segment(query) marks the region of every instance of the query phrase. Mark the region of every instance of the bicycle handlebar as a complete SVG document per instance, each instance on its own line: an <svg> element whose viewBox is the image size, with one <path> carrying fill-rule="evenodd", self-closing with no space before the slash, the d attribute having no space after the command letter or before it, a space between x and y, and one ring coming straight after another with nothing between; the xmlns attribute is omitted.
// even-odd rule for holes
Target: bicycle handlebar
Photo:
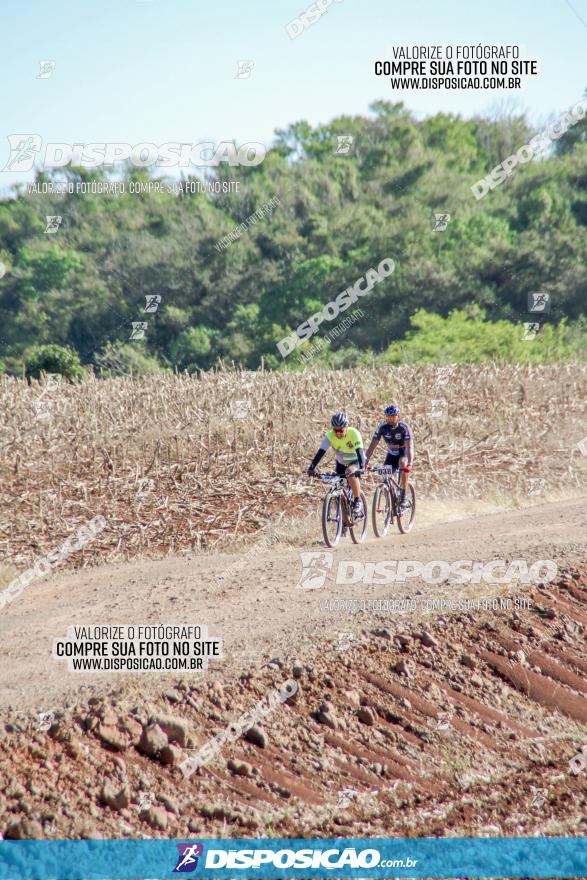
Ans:
<svg viewBox="0 0 587 880"><path fill-rule="evenodd" d="M332 481L336 479L347 479L349 476L352 477L363 475L365 472L361 469L356 469L352 474L340 475L336 473L322 473L316 472L309 475L311 479L312 478L320 480L326 482Z"/></svg>

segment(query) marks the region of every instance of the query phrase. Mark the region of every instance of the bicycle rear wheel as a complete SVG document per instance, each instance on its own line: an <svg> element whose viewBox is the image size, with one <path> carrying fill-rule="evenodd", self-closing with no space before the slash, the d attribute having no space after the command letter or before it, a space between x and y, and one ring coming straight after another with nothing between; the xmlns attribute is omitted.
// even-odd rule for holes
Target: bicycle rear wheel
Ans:
<svg viewBox="0 0 587 880"><path fill-rule="evenodd" d="M398 498L398 513L397 518L399 531L404 534L408 533L411 529L414 521L416 508L416 499L414 487L410 484L407 491L403 508L399 504Z"/></svg>
<svg viewBox="0 0 587 880"><path fill-rule="evenodd" d="M380 483L376 488L372 505L372 517L373 529L376 536L381 538L386 535L392 520L392 506L391 497L388 486L384 483Z"/></svg>
<svg viewBox="0 0 587 880"><path fill-rule="evenodd" d="M323 535L326 545L331 548L335 547L339 542L342 532L343 525L340 500L341 501L340 495L334 495L329 491L324 498L322 512L322 527Z"/></svg>
<svg viewBox="0 0 587 880"><path fill-rule="evenodd" d="M357 544L363 541L366 533L368 516L367 511L367 502L365 494L361 491L360 495L363 508L363 514L361 519L355 520L353 525L349 528L352 541Z"/></svg>

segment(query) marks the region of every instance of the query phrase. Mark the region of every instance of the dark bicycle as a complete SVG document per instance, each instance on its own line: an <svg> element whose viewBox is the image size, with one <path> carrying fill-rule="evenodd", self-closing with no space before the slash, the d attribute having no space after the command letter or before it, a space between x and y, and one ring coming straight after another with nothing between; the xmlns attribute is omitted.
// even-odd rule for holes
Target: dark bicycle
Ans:
<svg viewBox="0 0 587 880"><path fill-rule="evenodd" d="M362 490L360 495L362 503L363 511L356 519L353 510L353 494L346 477L334 473L324 474L315 473L313 477L329 484L330 487L323 501L322 514L322 529L325 542L329 548L335 547L348 530L354 543L358 544L363 541L367 528L367 503L365 494ZM356 469L351 476L359 476L364 472Z"/></svg>
<svg viewBox="0 0 587 880"><path fill-rule="evenodd" d="M416 508L416 498L414 486L410 483L405 497L404 503L400 506L400 470L387 466L376 468L371 471L381 477L381 481L375 490L372 505L372 517L374 533L378 537L385 537L395 518L400 533L405 534L411 530L414 521Z"/></svg>

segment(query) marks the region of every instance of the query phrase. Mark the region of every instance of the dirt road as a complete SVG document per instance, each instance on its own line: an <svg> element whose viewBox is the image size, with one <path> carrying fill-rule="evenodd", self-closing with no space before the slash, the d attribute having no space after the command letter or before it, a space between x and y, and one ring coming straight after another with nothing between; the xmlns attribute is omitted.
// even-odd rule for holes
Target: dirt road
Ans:
<svg viewBox="0 0 587 880"><path fill-rule="evenodd" d="M246 551L237 555L191 556L102 567L73 573L56 573L45 581L34 582L24 594L0 611L0 707L45 711L76 699L80 695L122 681L123 675L67 673L64 664L50 657L54 638L65 637L68 626L102 624L207 624L211 635L224 639L224 656L217 670L258 663L264 654L286 654L300 659L310 657L324 644L336 641L339 631L353 631L385 621L384 612L363 611L352 615L324 610L324 599L368 599L416 597L467 596L517 595L529 589L519 584L427 584L416 578L393 584L335 583L336 573L347 572L346 581L351 580L352 566L341 566L341 562L363 563L354 568L356 577L369 571L365 564L394 560L433 561L525 559L529 565L537 560L553 560L559 565L584 557L587 528L587 499L583 498L424 526L424 514L409 535L401 536L396 530L382 540L370 539L358 547L346 539L330 556L315 560L327 566L324 585L318 589L301 589L302 552L323 550L316 517L316 542L297 548L273 547ZM155 683L152 672L141 676L147 688Z"/></svg>

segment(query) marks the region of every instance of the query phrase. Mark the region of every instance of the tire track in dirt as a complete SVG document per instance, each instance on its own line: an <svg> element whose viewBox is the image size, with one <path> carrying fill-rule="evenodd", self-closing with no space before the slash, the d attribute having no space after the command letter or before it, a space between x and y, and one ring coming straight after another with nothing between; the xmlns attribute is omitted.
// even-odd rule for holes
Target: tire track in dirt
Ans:
<svg viewBox="0 0 587 880"><path fill-rule="evenodd" d="M0 611L0 706L30 707L45 710L62 705L65 696L73 702L81 684L95 692L112 683L103 673L65 674L62 665L50 658L54 638L64 638L68 626L75 624L199 623L207 625L211 633L223 637L226 655L221 668L247 666L247 658L259 662L264 651L286 648L309 657L339 629L357 630L365 616L343 616L321 610L320 599L435 598L448 595L465 597L492 596L515 590L517 586L427 584L415 578L396 584L335 584L332 578L337 565L344 560L366 565L388 560L416 560L424 563L434 560L545 559L555 560L559 566L582 555L587 525L587 505L584 500L573 500L417 528L405 537L395 533L383 540L370 539L362 545L342 544L332 553L333 568L322 590L295 589L300 575L300 551L279 547L239 556L179 557L152 562L148 560L60 574L33 584L21 597ZM568 589L558 592L556 601L567 603L558 610L567 615L571 598ZM576 621L587 626L587 609L583 606ZM144 676L145 687L166 680ZM541 603L546 598L536 589L530 593ZM419 613L405 619L428 619ZM217 587L218 576L227 586Z"/></svg>
<svg viewBox="0 0 587 880"><path fill-rule="evenodd" d="M447 614L438 616L396 615L384 620L363 615L355 624L356 639L340 651L335 638L318 641L319 628L311 633L314 649L300 653L300 644L283 636L287 621L268 621L269 651L247 670L236 656L232 665L216 664L206 679L164 678L157 688L123 680L112 692L98 691L91 698L78 691L75 705L56 710L54 723L44 732L25 711L5 713L0 728L0 783L7 794L0 804L0 832L9 837L81 837L154 836L321 836L480 834L587 833L585 779L570 772L570 762L586 739L587 703L581 669L586 645L587 567L562 568L559 577L547 587L531 590L536 602L523 610ZM292 675L299 686L296 695L273 710L260 725L262 735L226 743L216 760L185 779L178 766L191 754ZM160 746L148 754L140 742L156 726ZM21 625L35 614L25 602L16 616ZM175 721L163 730L155 719L171 715ZM140 795L152 794L151 807L140 809ZM259 593L253 592L246 607L253 613ZM283 603L293 594L284 589L276 593ZM282 563L277 555L272 569L278 577ZM56 626L61 627L67 611L60 609ZM105 781L119 797L104 791ZM539 806L536 791L546 791Z"/></svg>
<svg viewBox="0 0 587 880"><path fill-rule="evenodd" d="M569 772L569 761L578 750L587 713L583 682L564 658L585 646L585 631L580 624L560 650L556 663L532 645L545 640L538 610L514 617L503 612L453 615L429 622L427 651L422 651L420 623L412 632L366 632L348 652L324 652L310 664L278 657L262 668L232 680L202 683L194 688L178 681L171 693L161 695L157 712L174 712L177 730L186 729L185 746L199 747L272 686L293 671L300 690L263 723L262 747L242 739L225 746L220 757L185 780L178 768L184 750L174 741L172 763L138 753L138 729L149 726L147 707L130 708L122 693L60 715L47 733L34 732L24 716L4 726L0 739L0 781L7 787L6 809L0 811L0 828L7 836L116 836L122 821L132 835L241 834L274 832L284 835L397 834L480 834L486 826L498 833L534 833L546 818L558 828L577 831L585 799L585 783ZM105 778L129 790L128 806L106 807L100 793ZM59 785L58 778L70 780L67 809L46 806ZM142 786L154 792L154 806L141 812L135 804ZM122 745L106 733L117 725L137 733ZM585 594L568 602L564 613L579 618ZM555 609L561 584L551 588L553 599L541 595L541 608ZM550 789L549 803L536 808L534 792ZM47 787L27 783L32 773L38 779L43 764ZM410 658L409 676L394 671L400 660ZM434 674L427 657L434 657ZM530 668L541 664L541 674Z"/></svg>

